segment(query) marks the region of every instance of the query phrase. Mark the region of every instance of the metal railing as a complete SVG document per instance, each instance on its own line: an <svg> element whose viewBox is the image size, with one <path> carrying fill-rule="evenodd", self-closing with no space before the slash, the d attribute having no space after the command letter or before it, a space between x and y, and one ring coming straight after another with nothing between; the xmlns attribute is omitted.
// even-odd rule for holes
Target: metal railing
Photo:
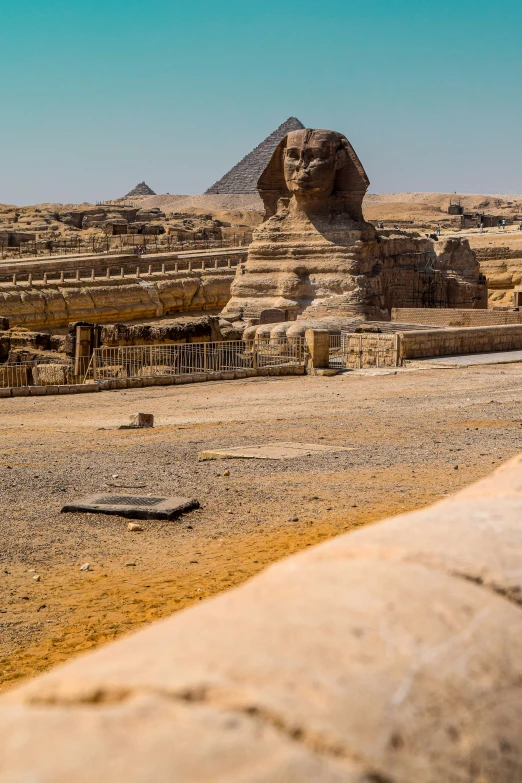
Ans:
<svg viewBox="0 0 522 783"><path fill-rule="evenodd" d="M399 352L399 338L398 334L360 333L341 332L340 334L330 334L329 367L335 369L360 369L374 367L395 367L400 365Z"/></svg>
<svg viewBox="0 0 522 783"><path fill-rule="evenodd" d="M85 377L88 381L96 381L121 378L133 379L151 377L172 376L203 373L211 374L225 371L290 366L303 366L305 361L305 339L267 338L248 343L242 340L233 341L165 345L150 345L107 347L95 349Z"/></svg>
<svg viewBox="0 0 522 783"><path fill-rule="evenodd" d="M0 388L24 387L33 386L68 385L83 382L83 378L79 378L73 374L72 366L65 364L39 363L35 361L8 363L0 365Z"/></svg>
<svg viewBox="0 0 522 783"><path fill-rule="evenodd" d="M179 252L194 250L207 250L250 245L253 232L236 232L226 238L217 238L210 236L203 236L196 233L182 238L168 234L125 234L110 236L73 237L69 239L42 239L16 240L16 244L10 245L8 241L0 240L0 258L28 258L40 255L70 255L132 252L140 246L144 253Z"/></svg>
<svg viewBox="0 0 522 783"><path fill-rule="evenodd" d="M84 376L75 375L72 365L32 361L0 364L0 388L39 386L58 386L124 378L125 379L156 378L205 373L209 375L236 370L304 366L306 355L305 338L262 338L252 342L232 341L164 345L150 345L103 347L95 349Z"/></svg>

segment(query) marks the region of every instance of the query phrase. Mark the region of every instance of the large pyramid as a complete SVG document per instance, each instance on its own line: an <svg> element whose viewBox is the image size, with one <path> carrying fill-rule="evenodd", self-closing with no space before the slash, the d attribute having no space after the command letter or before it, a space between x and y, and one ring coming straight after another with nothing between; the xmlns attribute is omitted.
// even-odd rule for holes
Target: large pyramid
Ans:
<svg viewBox="0 0 522 783"><path fill-rule="evenodd" d="M143 181L125 195L124 198L139 196L143 196L156 195L156 193Z"/></svg>
<svg viewBox="0 0 522 783"><path fill-rule="evenodd" d="M296 118L291 116L227 173L207 190L205 194L252 194L257 193L256 185L261 174L264 170L279 142L291 131L302 129L306 127Z"/></svg>

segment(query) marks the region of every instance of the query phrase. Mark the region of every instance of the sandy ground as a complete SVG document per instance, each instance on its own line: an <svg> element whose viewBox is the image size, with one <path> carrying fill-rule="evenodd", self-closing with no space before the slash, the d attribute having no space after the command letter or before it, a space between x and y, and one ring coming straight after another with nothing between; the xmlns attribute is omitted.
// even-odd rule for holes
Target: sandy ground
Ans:
<svg viewBox="0 0 522 783"><path fill-rule="evenodd" d="M0 676L2 688L139 626L237 584L284 555L350 529L401 511L422 507L484 475L522 448L522 364L462 369L402 371L376 375L370 371L327 378L258 379L61 397L1 399L0 438L1 503L0 528ZM98 489L121 494L178 494L198 497L202 507L174 523L144 522L142 533L130 533L122 517L59 513L63 503ZM198 452L209 448L274 442L278 440L337 444L354 449L282 461L236 460L197 463ZM152 430L116 430L136 410L154 413L157 426ZM79 570L88 561L92 571Z"/></svg>

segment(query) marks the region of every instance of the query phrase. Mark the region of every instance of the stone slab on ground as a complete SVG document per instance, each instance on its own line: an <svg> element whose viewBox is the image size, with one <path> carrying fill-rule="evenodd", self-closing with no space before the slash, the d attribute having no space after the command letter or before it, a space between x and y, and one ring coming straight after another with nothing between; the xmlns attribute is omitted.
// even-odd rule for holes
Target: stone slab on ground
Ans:
<svg viewBox="0 0 522 783"><path fill-rule="evenodd" d="M133 519L139 519L172 520L186 512L199 507L199 502L194 499L179 497L137 496L123 495L114 495L106 493L97 493L67 504L62 507L61 512L97 513L122 516Z"/></svg>
<svg viewBox="0 0 522 783"><path fill-rule="evenodd" d="M435 357L423 359L409 360L405 361L407 366L424 367L428 365L433 366L442 366L446 367L459 366L457 367L476 365L501 364L510 363L518 363L522 362L522 350L512 350L499 352Z"/></svg>
<svg viewBox="0 0 522 783"><path fill-rule="evenodd" d="M343 447L335 445L325 445L302 443L278 442L278 443L202 451L198 455L198 461L234 458L249 459L286 459L307 456L319 452L346 451L354 450L354 447Z"/></svg>

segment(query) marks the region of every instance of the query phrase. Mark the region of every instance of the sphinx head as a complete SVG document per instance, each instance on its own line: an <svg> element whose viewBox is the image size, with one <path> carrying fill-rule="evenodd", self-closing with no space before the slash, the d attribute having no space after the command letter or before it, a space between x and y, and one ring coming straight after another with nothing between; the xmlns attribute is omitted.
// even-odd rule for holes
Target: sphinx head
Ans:
<svg viewBox="0 0 522 783"><path fill-rule="evenodd" d="M348 154L342 143L342 138L340 134L331 131L306 129L292 132L287 135L283 156L283 166L285 182L289 191L299 199L325 199L332 195L337 171L348 163Z"/></svg>
<svg viewBox="0 0 522 783"><path fill-rule="evenodd" d="M355 220L362 220L362 200L370 182L358 158L346 137L339 133L327 130L304 129L290 132L279 144L258 182L258 190L265 204L265 216L269 217L276 212L278 199L295 197L296 201L302 204L310 203L318 205L322 202L326 203L331 196L339 197L346 206L346 212Z"/></svg>

